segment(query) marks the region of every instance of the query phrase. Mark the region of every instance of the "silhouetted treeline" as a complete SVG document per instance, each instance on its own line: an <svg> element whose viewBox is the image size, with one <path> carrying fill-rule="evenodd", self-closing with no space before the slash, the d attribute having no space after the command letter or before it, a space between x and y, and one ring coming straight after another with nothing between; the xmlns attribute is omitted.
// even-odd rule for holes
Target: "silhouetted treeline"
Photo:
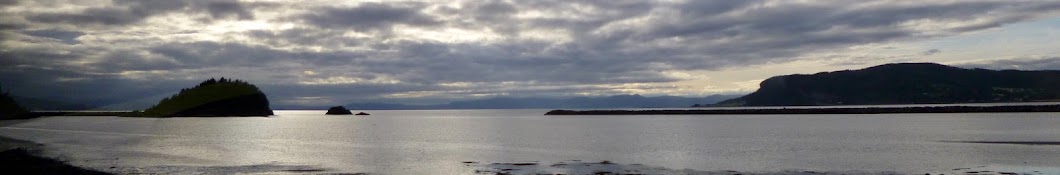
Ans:
<svg viewBox="0 0 1060 175"><path fill-rule="evenodd" d="M886 104L925 104L958 103L1023 102L1050 101L1060 100L1060 71L1035 71L966 69L931 63L901 63L882 65L859 70L850 70L831 72L825 72L809 75L789 75L773 77L763 81L760 85L760 89L743 97L719 102L720 106L788 106L811 105L863 105Z"/></svg>
<svg viewBox="0 0 1060 175"><path fill-rule="evenodd" d="M165 117L201 117L224 116L264 116L273 115L272 111L269 107L269 103L265 94L254 85L248 83L240 80L233 80L222 78L218 80L211 78L192 88L187 89L183 89L176 95L163 99L156 105L147 109L142 114L146 116Z"/></svg>
<svg viewBox="0 0 1060 175"><path fill-rule="evenodd" d="M3 90L2 85L0 85L0 119L12 119L25 118L28 110L20 105L9 95L7 91Z"/></svg>

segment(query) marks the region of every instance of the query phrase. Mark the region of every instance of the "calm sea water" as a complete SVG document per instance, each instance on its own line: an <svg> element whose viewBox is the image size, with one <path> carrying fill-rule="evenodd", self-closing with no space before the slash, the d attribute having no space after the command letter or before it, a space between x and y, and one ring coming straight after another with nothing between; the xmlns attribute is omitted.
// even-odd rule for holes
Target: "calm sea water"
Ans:
<svg viewBox="0 0 1060 175"><path fill-rule="evenodd" d="M1024 142L1060 142L1060 113L915 114L839 115L759 115L543 116L544 110L420 110L416 111L367 111L372 116L325 116L323 111L277 111L277 116L240 118L160 118L86 117L49 117L4 124L0 129L0 136L32 141L45 145L47 155L67 160L76 165L120 173L319 173L324 172L398 174L469 174L505 162L534 162L542 165L520 167L526 172L583 172L586 168L550 166L559 163L611 161L616 166L641 167L690 172L712 172L728 170L747 172L820 171L853 172L944 173L987 170L1047 174L1060 173L1060 144L1030 144ZM974 142L1011 142L1015 143L978 143Z"/></svg>

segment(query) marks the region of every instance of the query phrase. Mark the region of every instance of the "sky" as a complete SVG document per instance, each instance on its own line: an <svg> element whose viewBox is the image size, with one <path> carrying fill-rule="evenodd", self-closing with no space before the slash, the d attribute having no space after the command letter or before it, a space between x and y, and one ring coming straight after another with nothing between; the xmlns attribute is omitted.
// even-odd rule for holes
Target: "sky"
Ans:
<svg viewBox="0 0 1060 175"><path fill-rule="evenodd" d="M99 105L124 105L160 99L211 77L237 78L258 85L276 105L322 106L363 102L426 104L495 97L558 97L639 94L647 96L698 96L748 93L757 89L759 81L773 76L864 68L882 64L905 62L931 62L970 68L1037 70L1060 70L1060 1L982 0L889 1L831 0L814 1L800 0L643 0L423 1L193 0L0 0L0 82L6 91L21 96Z"/></svg>

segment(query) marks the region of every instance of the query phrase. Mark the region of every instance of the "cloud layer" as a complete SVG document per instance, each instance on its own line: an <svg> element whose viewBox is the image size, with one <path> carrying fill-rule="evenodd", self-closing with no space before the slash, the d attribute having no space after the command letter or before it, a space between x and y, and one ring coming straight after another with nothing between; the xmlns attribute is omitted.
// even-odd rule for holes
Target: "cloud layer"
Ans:
<svg viewBox="0 0 1060 175"><path fill-rule="evenodd" d="M1054 17L1060 12L1060 2L1044 1L817 1L751 0L715 1L642 1L638 0L540 1L438 1L338 3L328 1L247 1L100 0L94 1L2 1L0 7L0 82L28 96L75 99L97 103L121 102L123 98L144 98L165 94L209 77L235 77L259 84L280 104L342 104L353 101L421 98L446 99L491 96L558 96L672 92L685 88L674 84L703 78L690 72L720 70L804 60L806 56L877 43L914 41L961 35L1019 22ZM912 54L928 56L942 53L938 48ZM702 91L688 91L683 94L704 95Z"/></svg>

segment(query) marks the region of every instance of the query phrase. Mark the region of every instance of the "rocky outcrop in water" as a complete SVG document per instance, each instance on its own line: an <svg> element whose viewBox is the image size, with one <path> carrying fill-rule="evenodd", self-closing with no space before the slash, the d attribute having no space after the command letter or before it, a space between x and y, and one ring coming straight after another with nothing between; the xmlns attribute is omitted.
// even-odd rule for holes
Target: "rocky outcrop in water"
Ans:
<svg viewBox="0 0 1060 175"><path fill-rule="evenodd" d="M326 113L326 115L352 115L353 113L349 110L342 106L333 106L335 107L330 107Z"/></svg>
<svg viewBox="0 0 1060 175"><path fill-rule="evenodd" d="M142 115L152 117L212 117L235 116L266 116L273 115L273 112L269 106L269 102L265 94L254 85L238 80L229 80L222 78L219 80L211 79L203 82L193 88L187 89L183 89L177 94L171 97L164 99L154 106L144 111Z"/></svg>

